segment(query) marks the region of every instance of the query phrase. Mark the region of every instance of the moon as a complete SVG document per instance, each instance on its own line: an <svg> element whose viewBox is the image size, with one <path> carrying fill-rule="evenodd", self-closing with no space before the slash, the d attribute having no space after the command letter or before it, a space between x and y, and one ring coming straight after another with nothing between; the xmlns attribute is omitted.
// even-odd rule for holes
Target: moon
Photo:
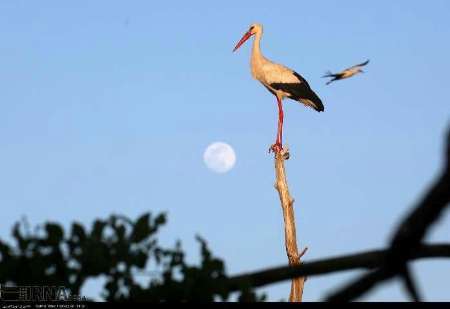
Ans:
<svg viewBox="0 0 450 309"><path fill-rule="evenodd" d="M207 147L203 155L204 162L209 169L217 173L226 173L234 167L236 161L236 157L235 153L233 149L229 144L222 142L214 142Z"/></svg>

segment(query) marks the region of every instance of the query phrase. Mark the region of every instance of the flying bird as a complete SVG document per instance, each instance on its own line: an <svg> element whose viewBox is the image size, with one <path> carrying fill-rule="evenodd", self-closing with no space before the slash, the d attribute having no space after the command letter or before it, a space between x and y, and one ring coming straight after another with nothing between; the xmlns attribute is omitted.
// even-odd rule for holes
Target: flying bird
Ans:
<svg viewBox="0 0 450 309"><path fill-rule="evenodd" d="M283 115L282 99L287 98L303 103L306 106L314 109L319 112L324 111L324 107L321 100L311 88L308 83L301 75L285 66L273 62L264 57L261 52L260 43L263 32L263 28L261 24L256 23L251 25L249 29L235 46L233 52L237 50L239 47L251 37L254 36L253 44L250 63L252 76L259 81L276 97L279 111L277 135L276 142L270 147L269 151L278 152L282 150L282 136L284 113Z"/></svg>
<svg viewBox="0 0 450 309"><path fill-rule="evenodd" d="M322 76L323 78L332 77L332 79L327 82L326 85L328 85L333 82L337 80L345 79L353 76L359 73L364 73L363 69L362 71L362 67L363 67L369 63L369 60L366 61L360 64L355 65L344 70L338 73L332 74L334 73L328 72L327 71L326 75Z"/></svg>

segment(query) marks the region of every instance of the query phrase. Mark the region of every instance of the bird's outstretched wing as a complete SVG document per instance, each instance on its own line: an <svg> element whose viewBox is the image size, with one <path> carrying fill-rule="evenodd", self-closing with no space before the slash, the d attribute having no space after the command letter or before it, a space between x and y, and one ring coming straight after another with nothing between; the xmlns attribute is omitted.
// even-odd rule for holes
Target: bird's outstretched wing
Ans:
<svg viewBox="0 0 450 309"><path fill-rule="evenodd" d="M350 70L355 68L362 67L368 64L369 62L369 60L366 60L365 62L355 65L344 70L347 71L345 70Z"/></svg>

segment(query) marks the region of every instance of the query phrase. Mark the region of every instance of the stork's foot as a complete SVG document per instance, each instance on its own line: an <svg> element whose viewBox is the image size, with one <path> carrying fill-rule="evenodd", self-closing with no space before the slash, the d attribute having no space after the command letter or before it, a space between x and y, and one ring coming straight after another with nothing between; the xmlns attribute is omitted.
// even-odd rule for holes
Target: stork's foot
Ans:
<svg viewBox="0 0 450 309"><path fill-rule="evenodd" d="M269 149L269 153L273 152L276 153L280 153L283 149L282 144L278 142L274 143L276 144L271 145L271 147Z"/></svg>
<svg viewBox="0 0 450 309"><path fill-rule="evenodd" d="M283 147L281 143L274 143L269 149L269 153L274 152L274 154L280 156L282 159L287 160L288 160L290 156L289 149L286 145L286 147Z"/></svg>

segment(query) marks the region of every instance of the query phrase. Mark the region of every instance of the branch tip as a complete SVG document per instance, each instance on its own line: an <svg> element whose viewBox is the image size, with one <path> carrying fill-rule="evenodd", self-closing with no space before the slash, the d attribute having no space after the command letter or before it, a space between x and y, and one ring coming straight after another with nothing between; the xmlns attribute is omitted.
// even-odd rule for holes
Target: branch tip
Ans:
<svg viewBox="0 0 450 309"><path fill-rule="evenodd" d="M308 247L305 247L299 255L299 259L303 257L307 251L308 249Z"/></svg>

